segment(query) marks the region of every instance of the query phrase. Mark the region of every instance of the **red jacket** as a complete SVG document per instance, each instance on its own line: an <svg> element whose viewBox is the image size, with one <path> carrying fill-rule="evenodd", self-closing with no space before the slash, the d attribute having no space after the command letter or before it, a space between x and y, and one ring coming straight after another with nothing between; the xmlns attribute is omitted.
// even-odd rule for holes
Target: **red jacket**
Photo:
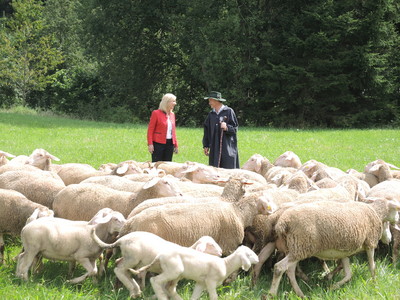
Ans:
<svg viewBox="0 0 400 300"><path fill-rule="evenodd" d="M162 144L166 144L167 126L168 128L167 121L167 114L160 109L152 111L150 121L148 126L147 137L147 141L148 145L153 145L153 142L161 143ZM177 148L178 144L176 136L175 114L171 112L170 114L170 118L172 125L172 139L174 147Z"/></svg>

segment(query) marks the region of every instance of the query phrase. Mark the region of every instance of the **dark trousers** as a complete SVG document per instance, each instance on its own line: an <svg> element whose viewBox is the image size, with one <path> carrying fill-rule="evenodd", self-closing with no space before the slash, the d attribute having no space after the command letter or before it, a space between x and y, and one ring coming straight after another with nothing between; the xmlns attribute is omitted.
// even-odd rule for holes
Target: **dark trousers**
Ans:
<svg viewBox="0 0 400 300"><path fill-rule="evenodd" d="M158 142L153 142L154 150L152 154L152 162L163 161L172 161L173 152L174 148L172 141L172 139L167 139L167 140L166 144L156 143Z"/></svg>

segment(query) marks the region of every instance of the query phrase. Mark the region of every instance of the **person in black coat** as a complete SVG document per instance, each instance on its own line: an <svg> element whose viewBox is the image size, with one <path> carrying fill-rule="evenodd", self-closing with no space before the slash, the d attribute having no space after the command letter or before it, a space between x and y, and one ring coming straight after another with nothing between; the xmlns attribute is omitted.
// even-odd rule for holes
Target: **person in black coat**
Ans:
<svg viewBox="0 0 400 300"><path fill-rule="evenodd" d="M212 109L209 113L204 123L203 148L205 155L209 157L209 165L217 167L220 167L229 169L240 168L237 144L237 138L238 122L235 113L233 109L223 104L227 100L223 99L220 92L213 91L206 97L203 99L208 99L209 104Z"/></svg>

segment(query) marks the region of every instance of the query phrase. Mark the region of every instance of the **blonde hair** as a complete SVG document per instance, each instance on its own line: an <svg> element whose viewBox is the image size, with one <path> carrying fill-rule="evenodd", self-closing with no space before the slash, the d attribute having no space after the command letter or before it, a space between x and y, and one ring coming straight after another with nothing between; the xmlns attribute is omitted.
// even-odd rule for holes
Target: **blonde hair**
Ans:
<svg viewBox="0 0 400 300"><path fill-rule="evenodd" d="M168 110L168 104L170 101L174 101L176 100L176 96L175 95L171 93L168 93L163 96L159 105L159 109L167 113L168 113L167 108Z"/></svg>

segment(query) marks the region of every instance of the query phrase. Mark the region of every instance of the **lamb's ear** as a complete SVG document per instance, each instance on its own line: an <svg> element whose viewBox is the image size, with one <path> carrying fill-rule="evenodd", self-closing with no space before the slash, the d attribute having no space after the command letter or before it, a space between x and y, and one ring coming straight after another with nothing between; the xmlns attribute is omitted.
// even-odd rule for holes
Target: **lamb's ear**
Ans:
<svg viewBox="0 0 400 300"><path fill-rule="evenodd" d="M244 271L248 271L250 268L252 264L251 263L248 257L247 257L246 253L242 252L239 255L239 256L241 260L242 266L241 266Z"/></svg>
<svg viewBox="0 0 400 300"><path fill-rule="evenodd" d="M206 249L206 245L207 247L206 243L198 243L195 248L195 250L196 250L200 252L205 253Z"/></svg>
<svg viewBox="0 0 400 300"><path fill-rule="evenodd" d="M33 221L34 219L35 221L38 217L40 210L39 208L36 208L29 218L27 219L26 224L27 224Z"/></svg>
<svg viewBox="0 0 400 300"><path fill-rule="evenodd" d="M112 217L112 209L108 208L104 208L100 210L96 213L96 215L87 223L93 225L107 223Z"/></svg>
<svg viewBox="0 0 400 300"><path fill-rule="evenodd" d="M158 183L161 178L162 177L155 177L145 183L142 188L145 189L147 189L153 186Z"/></svg>

